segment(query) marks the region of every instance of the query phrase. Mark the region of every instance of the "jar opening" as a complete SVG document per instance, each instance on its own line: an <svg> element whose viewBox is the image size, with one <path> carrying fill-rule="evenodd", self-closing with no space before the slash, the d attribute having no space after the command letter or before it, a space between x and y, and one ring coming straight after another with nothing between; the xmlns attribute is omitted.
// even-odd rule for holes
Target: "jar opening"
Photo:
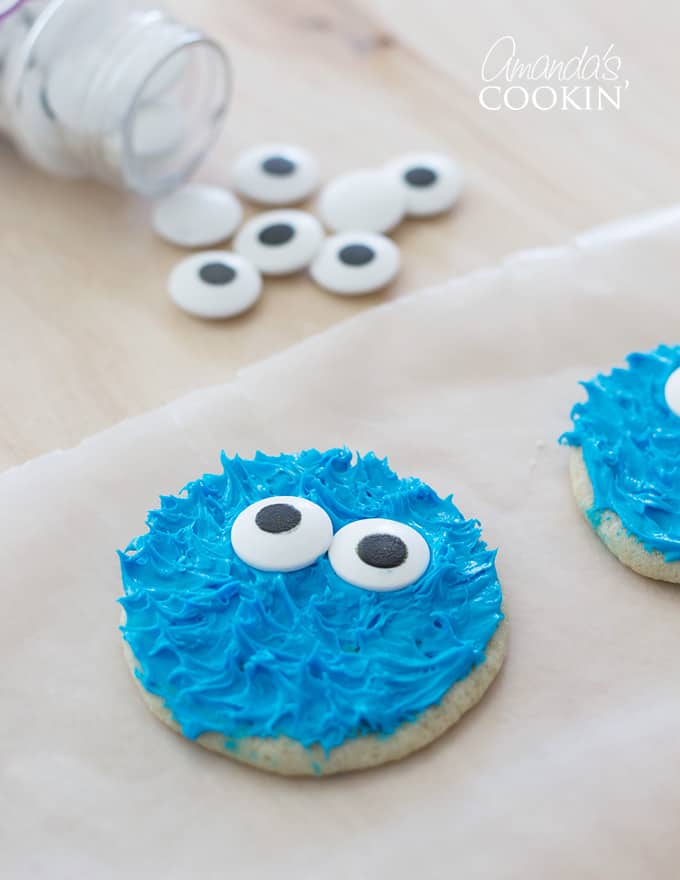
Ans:
<svg viewBox="0 0 680 880"><path fill-rule="evenodd" d="M158 196L170 191L186 179L200 163L218 135L228 105L230 78L226 58L220 46L205 37L195 36L171 51L152 68L141 83L123 119L121 128L122 144L121 167L126 184L132 189L148 196Z"/></svg>
<svg viewBox="0 0 680 880"><path fill-rule="evenodd" d="M231 73L223 48L203 34L190 29L141 0L34 0L25 5L33 13L11 37L11 51L4 60L4 75L0 80L0 125L26 154L45 169L70 176L94 176L153 197L170 191L184 181L200 163L218 135L230 97Z"/></svg>

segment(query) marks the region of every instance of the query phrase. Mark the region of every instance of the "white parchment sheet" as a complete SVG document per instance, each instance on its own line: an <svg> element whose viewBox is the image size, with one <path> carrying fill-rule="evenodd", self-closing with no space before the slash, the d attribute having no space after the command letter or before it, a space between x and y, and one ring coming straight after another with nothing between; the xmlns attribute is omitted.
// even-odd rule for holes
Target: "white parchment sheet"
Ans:
<svg viewBox="0 0 680 880"><path fill-rule="evenodd" d="M567 451L556 444L581 393L576 382L620 362L627 352L680 338L680 213L679 208L588 233L564 248L520 254L499 266L377 308L242 373L234 383L199 392L96 436L70 451L54 453L0 476L2 603L0 615L0 876L16 878L276 878L280 880L536 878L678 878L680 858L680 588L649 582L623 568L602 546L578 514L567 480ZM144 707L121 656L118 625L120 583L115 550L144 529L145 510L205 471L219 469L219 452L286 451L343 444L387 455L399 473L419 475L483 523L486 540L499 548L498 564L512 631L505 669L480 705L436 745L396 765L326 780L287 780L252 770L204 751L167 730Z"/></svg>

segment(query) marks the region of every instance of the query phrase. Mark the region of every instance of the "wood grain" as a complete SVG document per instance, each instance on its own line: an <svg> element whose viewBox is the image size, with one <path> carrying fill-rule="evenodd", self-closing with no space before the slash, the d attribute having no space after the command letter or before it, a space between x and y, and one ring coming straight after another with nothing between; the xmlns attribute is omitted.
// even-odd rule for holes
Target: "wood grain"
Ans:
<svg viewBox="0 0 680 880"><path fill-rule="evenodd" d="M176 14L215 35L227 46L236 72L234 99L222 138L198 177L207 181L227 182L230 162L239 149L262 140L292 140L318 153L326 177L350 168L377 163L409 149L430 148L452 151L464 162L469 182L461 207L448 217L403 225L394 235L403 250L403 275L389 291L357 301L321 293L303 276L267 282L262 301L252 313L227 323L198 322L177 311L167 299L164 279L182 252L155 239L148 225L148 207L141 199L86 182L73 183L50 178L23 162L7 143L0 147L2 350L0 430L0 467L7 467L54 448L71 446L88 434L203 385L227 381L242 366L386 299L488 264L517 249L558 243L579 230L622 214L666 204L680 198L680 118L676 105L680 58L675 47L680 31L679 8L667 0L649 6L631 3L481 0L472 5L436 0L358 0L351 2L200 0L190 6L174 0ZM481 62L495 38L513 34L524 57L578 55L586 44L599 53L614 42L631 85L620 108L595 112L483 111L478 102Z"/></svg>

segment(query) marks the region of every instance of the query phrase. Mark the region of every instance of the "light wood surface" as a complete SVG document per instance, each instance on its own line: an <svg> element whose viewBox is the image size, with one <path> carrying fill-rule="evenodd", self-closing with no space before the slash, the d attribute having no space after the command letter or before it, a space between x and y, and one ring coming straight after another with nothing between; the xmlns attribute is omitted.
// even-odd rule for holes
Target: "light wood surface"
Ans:
<svg viewBox="0 0 680 880"><path fill-rule="evenodd" d="M199 178L226 183L230 161L239 149L263 140L291 140L318 153L326 177L350 168L374 164L410 149L431 148L455 152L466 168L468 184L463 201L453 215L429 221L405 223L394 235L403 252L403 275L388 292L356 301L321 293L303 276L267 282L262 302L247 316L225 323L197 322L174 309L165 293L166 272L183 253L155 239L148 225L148 208L142 200L92 183L72 183L50 178L23 162L6 143L0 146L2 349L0 432L0 469L52 449L73 445L88 434L203 385L227 381L242 366L387 299L488 264L517 249L558 243L583 228L628 213L665 205L680 198L680 115L678 111L680 8L669 0L654 3L535 0L480 0L472 5L441 0L360 0L356 2L205 0L188 4L174 0L176 14L222 39L231 56L236 76L234 99L222 138ZM630 84L620 110L491 112L480 107L481 63L493 42L504 34L514 35L521 56L531 60L544 53L564 60L588 47L601 54L613 42Z"/></svg>

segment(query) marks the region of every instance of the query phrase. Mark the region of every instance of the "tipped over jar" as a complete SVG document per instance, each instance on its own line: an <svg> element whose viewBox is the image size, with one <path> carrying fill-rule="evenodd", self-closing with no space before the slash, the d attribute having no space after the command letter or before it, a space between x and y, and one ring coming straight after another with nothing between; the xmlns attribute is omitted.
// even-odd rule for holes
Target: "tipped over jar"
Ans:
<svg viewBox="0 0 680 880"><path fill-rule="evenodd" d="M220 132L230 94L230 74L227 58L221 46L206 35L183 26L161 10L136 0L0 0L0 128L30 160L48 172L68 177L94 177L148 196L164 195L185 181L200 163Z"/></svg>

